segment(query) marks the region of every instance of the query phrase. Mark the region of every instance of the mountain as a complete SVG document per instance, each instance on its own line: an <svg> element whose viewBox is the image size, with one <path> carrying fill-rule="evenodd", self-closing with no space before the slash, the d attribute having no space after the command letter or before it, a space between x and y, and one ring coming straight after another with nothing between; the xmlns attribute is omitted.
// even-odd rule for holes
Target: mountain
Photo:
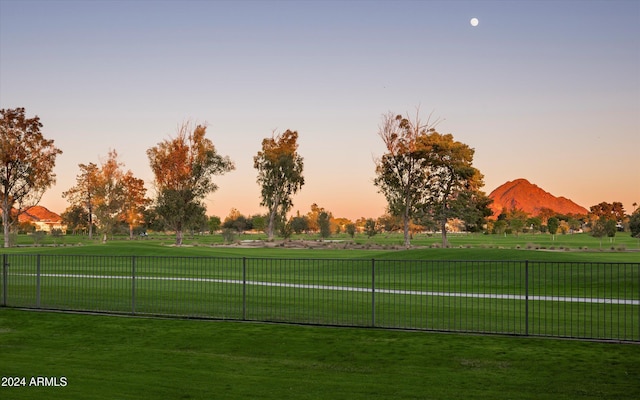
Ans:
<svg viewBox="0 0 640 400"><path fill-rule="evenodd" d="M583 207L564 197L557 197L524 179L516 179L500 186L491 192L488 196L494 201L490 208L494 211L493 216L495 219L506 207L506 210L519 209L533 216L538 216L543 209L549 209L561 214L576 214L580 215L587 214L588 210Z"/></svg>
<svg viewBox="0 0 640 400"><path fill-rule="evenodd" d="M57 214L53 212L42 206L34 206L29 208L19 215L19 222L41 222L58 223L61 221L61 217Z"/></svg>

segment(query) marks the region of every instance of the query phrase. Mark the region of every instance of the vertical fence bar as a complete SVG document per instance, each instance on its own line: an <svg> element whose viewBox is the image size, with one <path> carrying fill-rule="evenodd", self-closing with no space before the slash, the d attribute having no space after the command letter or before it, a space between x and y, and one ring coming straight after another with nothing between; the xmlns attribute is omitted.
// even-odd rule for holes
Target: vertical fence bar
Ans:
<svg viewBox="0 0 640 400"><path fill-rule="evenodd" d="M525 259L525 335L528 336L529 334L529 261Z"/></svg>
<svg viewBox="0 0 640 400"><path fill-rule="evenodd" d="M372 292L371 299L372 303L371 326L375 327L376 323L375 306L375 259L371 259L371 274L372 278L371 287L371 294Z"/></svg>
<svg viewBox="0 0 640 400"><path fill-rule="evenodd" d="M246 270L246 257L242 257L242 275L243 279L242 290L242 320L246 320L246 314L247 310L246 303L247 299L246 298L247 287Z"/></svg>
<svg viewBox="0 0 640 400"><path fill-rule="evenodd" d="M8 254L3 254L3 295L2 306L7 306L7 300L8 278Z"/></svg>
<svg viewBox="0 0 640 400"><path fill-rule="evenodd" d="M36 308L40 308L41 303L40 298L41 300L41 256L39 253L36 258L37 269L36 274Z"/></svg>
<svg viewBox="0 0 640 400"><path fill-rule="evenodd" d="M132 277L131 290L132 290L131 295L132 299L131 300L131 313L134 314L136 313L136 256L132 256L131 261L131 279Z"/></svg>

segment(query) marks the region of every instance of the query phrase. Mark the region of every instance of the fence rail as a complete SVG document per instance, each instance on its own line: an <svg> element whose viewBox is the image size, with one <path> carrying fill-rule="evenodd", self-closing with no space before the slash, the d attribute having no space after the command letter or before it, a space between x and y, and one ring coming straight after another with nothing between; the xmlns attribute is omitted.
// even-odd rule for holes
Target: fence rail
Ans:
<svg viewBox="0 0 640 400"><path fill-rule="evenodd" d="M243 258L126 256L86 256L2 254L1 306L12 307L187 317L296 323L541 336L630 341L640 341L640 263L539 262L535 261L467 261Z"/></svg>

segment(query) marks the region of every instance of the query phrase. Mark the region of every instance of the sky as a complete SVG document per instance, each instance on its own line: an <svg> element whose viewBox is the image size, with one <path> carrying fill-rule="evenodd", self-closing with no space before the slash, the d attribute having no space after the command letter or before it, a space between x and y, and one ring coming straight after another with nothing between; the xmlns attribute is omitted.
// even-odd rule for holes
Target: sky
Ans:
<svg viewBox="0 0 640 400"><path fill-rule="evenodd" d="M103 162L111 149L116 150L126 169L145 181L151 197L155 194L146 150L173 136L185 121L208 124L207 134L220 154L230 156L237 169L216 179L219 189L206 198L208 214L224 218L233 207L245 215L263 213L253 160L264 138L289 129L299 132L299 153L304 159L305 186L293 198L293 212L307 213L314 202L340 218L377 217L385 213L386 201L373 184L376 158L385 153L378 131L383 115L389 112L438 120L437 130L475 149L474 164L484 175L487 194L505 182L524 178L554 195L567 197L586 208L601 202L621 201L628 213L640 199L640 1L152 1L58 1L0 0L0 110L25 106L27 116L40 116L43 134L63 151L55 163L56 185L46 192L40 204L60 214L70 205L60 194L75 185L80 163ZM474 27L469 23L474 16L480 23Z"/></svg>

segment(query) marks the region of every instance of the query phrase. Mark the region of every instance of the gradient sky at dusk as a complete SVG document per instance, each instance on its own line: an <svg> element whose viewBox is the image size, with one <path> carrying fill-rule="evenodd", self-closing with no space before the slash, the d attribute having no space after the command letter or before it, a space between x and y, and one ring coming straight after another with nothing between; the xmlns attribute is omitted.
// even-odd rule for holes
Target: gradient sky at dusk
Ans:
<svg viewBox="0 0 640 400"><path fill-rule="evenodd" d="M377 131L384 112L415 114L418 105L423 117L440 118L438 129L475 149L474 165L484 174L486 194L507 181L524 178L557 196L566 196L586 208L601 202L622 201L628 213L640 199L640 1L282 1L24 1L0 0L0 108L25 107L28 116L38 115L44 125L42 132L63 151L56 163L57 182L40 203L59 214L69 205L60 194L74 185L79 163L100 162L112 148L120 154L120 160L154 192L146 150L176 133L177 126L187 120L209 124L208 134L221 154L231 156L237 170L217 179L220 189L206 199L210 213L224 218L233 206L246 215L262 212L253 159L264 138L287 129L298 130L306 184L294 199L294 209L306 214L314 202L341 218L376 217L384 214L386 202L373 185L375 157L385 152ZM477 27L470 26L472 16L480 19Z"/></svg>

